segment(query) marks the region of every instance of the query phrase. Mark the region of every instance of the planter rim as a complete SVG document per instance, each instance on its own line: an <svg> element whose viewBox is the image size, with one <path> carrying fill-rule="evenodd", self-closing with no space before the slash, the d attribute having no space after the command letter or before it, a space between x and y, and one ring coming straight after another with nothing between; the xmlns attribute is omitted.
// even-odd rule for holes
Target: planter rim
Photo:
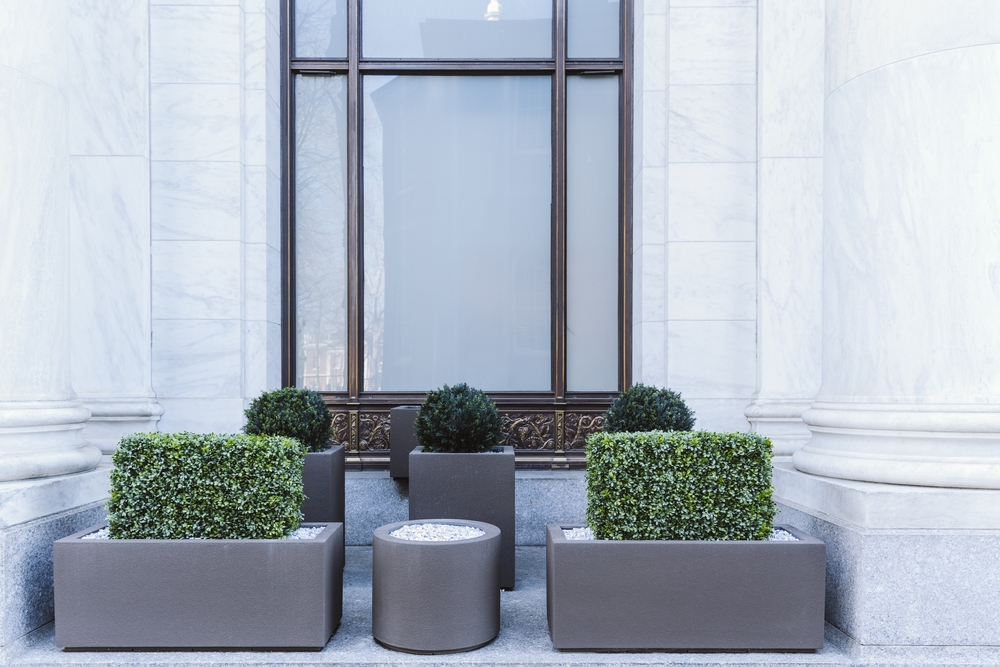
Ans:
<svg viewBox="0 0 1000 667"><path fill-rule="evenodd" d="M317 451L308 450L305 454L327 454L332 452L339 448L343 449L344 445L342 444L331 444L324 449Z"/></svg>
<svg viewBox="0 0 1000 667"><path fill-rule="evenodd" d="M765 548L781 548L777 545L790 546L812 544L824 544L822 541L794 527L782 524L775 524L773 528L779 528L788 532L796 537L798 541L780 540L608 540L604 539L586 540L569 540L565 536L562 530L587 527L587 524L569 523L549 523L547 529L553 543L611 544L673 544L677 545L698 544L766 545L774 545Z"/></svg>
<svg viewBox="0 0 1000 667"><path fill-rule="evenodd" d="M499 536L501 532L499 528L492 524L470 520L438 518L440 519L418 519L392 523L377 528L372 537L389 542L403 544L436 545L448 545L467 544L485 541ZM478 528L484 531L484 535L457 540L420 540L404 539L393 537L390 532L407 525L417 525L431 523L456 526L468 526Z"/></svg>
<svg viewBox="0 0 1000 667"><path fill-rule="evenodd" d="M320 523L316 522L301 522L299 527L313 527L324 526L324 530L311 539L297 539L291 540L286 538L248 539L146 539L100 539L83 540L82 537L97 531L107 526L108 522L104 521L60 539L59 542L72 541L101 544L127 544L131 543L152 544L175 544L180 543L203 544L232 544L255 543L281 543L292 544L296 543L311 544L322 542L330 538L341 523L337 522Z"/></svg>
<svg viewBox="0 0 1000 667"><path fill-rule="evenodd" d="M409 454L430 455L465 456L475 456L491 454L494 455L514 455L514 450L513 446L507 445L497 445L504 450L501 452L488 451L480 452L425 452L422 445L417 445Z"/></svg>

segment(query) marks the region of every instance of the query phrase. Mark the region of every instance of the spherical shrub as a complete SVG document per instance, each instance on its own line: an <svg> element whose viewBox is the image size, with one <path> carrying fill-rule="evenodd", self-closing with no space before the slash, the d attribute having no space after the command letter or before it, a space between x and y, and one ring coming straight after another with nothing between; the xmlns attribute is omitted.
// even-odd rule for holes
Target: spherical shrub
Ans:
<svg viewBox="0 0 1000 667"><path fill-rule="evenodd" d="M415 417L414 428L418 443L428 452L474 453L488 451L502 441L502 420L495 404L485 393L462 383L451 387L447 385L438 390L429 392Z"/></svg>
<svg viewBox="0 0 1000 667"><path fill-rule="evenodd" d="M297 439L310 451L322 451L330 446L332 417L322 398L317 392L305 389L293 388L283 388L273 391L264 393L253 401L245 413L247 421L244 431L252 435L278 435Z"/></svg>
<svg viewBox="0 0 1000 667"><path fill-rule="evenodd" d="M671 431L690 431L695 424L694 414L683 401L680 394L667 389L659 389L655 387L636 384L625 391L614 401L605 415L605 420L602 431L611 433L626 432Z"/></svg>

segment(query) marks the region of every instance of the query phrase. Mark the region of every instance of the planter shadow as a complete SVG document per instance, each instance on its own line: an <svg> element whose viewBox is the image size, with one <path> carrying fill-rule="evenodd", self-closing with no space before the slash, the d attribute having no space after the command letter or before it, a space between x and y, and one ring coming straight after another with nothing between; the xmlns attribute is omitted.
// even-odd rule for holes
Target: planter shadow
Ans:
<svg viewBox="0 0 1000 667"><path fill-rule="evenodd" d="M345 462L345 454L343 445L336 445L324 451L306 453L303 468L303 485L306 498L302 508L304 521L313 523L344 522L345 514L345 484L344 480Z"/></svg>

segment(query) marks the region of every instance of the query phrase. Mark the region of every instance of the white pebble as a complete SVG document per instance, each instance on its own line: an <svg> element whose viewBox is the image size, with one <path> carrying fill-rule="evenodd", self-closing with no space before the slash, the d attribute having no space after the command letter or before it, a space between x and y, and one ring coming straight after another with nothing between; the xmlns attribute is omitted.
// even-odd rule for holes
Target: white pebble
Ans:
<svg viewBox="0 0 1000 667"><path fill-rule="evenodd" d="M454 541L474 538L484 535L485 531L473 526L443 524L437 523L424 523L422 524L407 524L389 533L393 537L398 539L418 541Z"/></svg>
<svg viewBox="0 0 1000 667"><path fill-rule="evenodd" d="M106 527L96 531L88 534L81 537L80 539L110 539L109 534L109 529Z"/></svg>
<svg viewBox="0 0 1000 667"><path fill-rule="evenodd" d="M570 540L594 540L595 536L591 528L587 527L579 527L581 528L563 529L565 539ZM786 530L779 528L773 528L769 541L798 541L798 538Z"/></svg>
<svg viewBox="0 0 1000 667"><path fill-rule="evenodd" d="M769 541L799 541L799 539L789 532L780 528L773 528Z"/></svg>
<svg viewBox="0 0 1000 667"><path fill-rule="evenodd" d="M295 540L308 540L313 539L317 536L325 529L322 525L317 527L300 527L282 539ZM105 540L110 539L109 529L106 527L83 536L79 539L89 539ZM206 539L204 538L186 538L193 540Z"/></svg>

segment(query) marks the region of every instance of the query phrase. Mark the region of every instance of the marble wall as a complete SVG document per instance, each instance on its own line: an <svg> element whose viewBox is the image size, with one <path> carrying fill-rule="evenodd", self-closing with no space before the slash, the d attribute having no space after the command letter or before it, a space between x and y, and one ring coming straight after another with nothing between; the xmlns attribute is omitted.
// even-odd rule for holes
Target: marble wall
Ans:
<svg viewBox="0 0 1000 667"><path fill-rule="evenodd" d="M152 257L152 369L154 390L165 409L160 430L235 431L241 429L245 404L262 391L280 385L280 65L279 0L174 3L150 2L150 146Z"/></svg>
<svg viewBox="0 0 1000 667"><path fill-rule="evenodd" d="M757 101L757 0L648 0L636 4L636 15L634 273L634 380L677 389L697 414L697 427L722 430L748 430L744 410L756 385Z"/></svg>

